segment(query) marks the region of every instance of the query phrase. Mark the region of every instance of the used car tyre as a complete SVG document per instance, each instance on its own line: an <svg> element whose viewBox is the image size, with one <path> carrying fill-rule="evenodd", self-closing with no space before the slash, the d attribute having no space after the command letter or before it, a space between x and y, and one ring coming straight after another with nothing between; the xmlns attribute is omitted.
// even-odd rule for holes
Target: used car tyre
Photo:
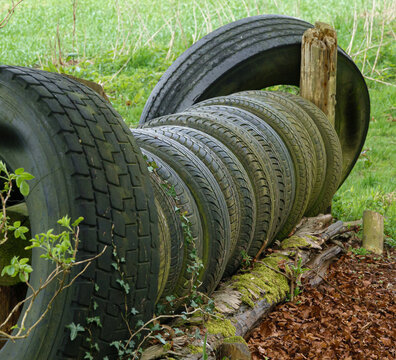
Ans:
<svg viewBox="0 0 396 360"><path fill-rule="evenodd" d="M136 309L136 315L128 318L129 326L133 328L138 320L148 320L152 315L157 294L157 282L159 266L157 216L151 185L147 180L148 172L141 153L129 130L120 117L105 100L84 85L61 75L28 68L5 66L0 66L0 158L13 170L21 167L36 177L30 183L31 191L25 199L33 235L52 229L59 230L57 220L68 214L73 220L81 216L85 219L80 225L80 243L77 260L93 257L107 246L105 253L90 265L87 271L57 298L46 317L38 324L27 338L16 342L8 341L0 351L0 359L82 359L91 348L84 336L78 336L74 341L70 341L70 332L65 326L73 322L88 327L96 340L101 356L112 356L117 350L109 345L113 341L128 339L129 329L119 315L125 307L124 298L129 309ZM31 263L33 270L30 281L33 287L37 288L53 269L51 263L40 258L40 249L33 249ZM55 282L37 297L28 318L27 327L35 322L46 308L53 294ZM118 282L120 274L112 265L114 248L122 261L121 270L125 274L123 280L131 287L127 295ZM88 326L87 317L99 316L102 326ZM74 275L82 269L74 269ZM26 310L26 305L22 311L22 316Z"/></svg>

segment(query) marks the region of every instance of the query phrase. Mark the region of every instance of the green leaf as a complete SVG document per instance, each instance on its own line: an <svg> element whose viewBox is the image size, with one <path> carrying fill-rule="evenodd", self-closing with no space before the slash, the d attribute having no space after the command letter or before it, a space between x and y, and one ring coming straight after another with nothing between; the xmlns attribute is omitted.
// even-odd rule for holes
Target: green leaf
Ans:
<svg viewBox="0 0 396 360"><path fill-rule="evenodd" d="M84 219L84 217L79 217L79 218L75 220L72 224L73 227L75 227L79 225Z"/></svg>
<svg viewBox="0 0 396 360"><path fill-rule="evenodd" d="M28 263L29 261L29 259L27 258L22 258L19 262L20 265L23 265Z"/></svg>
<svg viewBox="0 0 396 360"><path fill-rule="evenodd" d="M77 336L79 332L83 332L86 330L79 324L76 325L73 321L71 324L66 325L66 329L67 327L70 331L70 340L73 341Z"/></svg>
<svg viewBox="0 0 396 360"><path fill-rule="evenodd" d="M19 188L22 195L26 197L29 193L30 189L28 184L24 181L23 180L20 184Z"/></svg>
<svg viewBox="0 0 396 360"><path fill-rule="evenodd" d="M20 280L23 282L27 282L29 279L29 274L25 272L20 272L19 275Z"/></svg>
<svg viewBox="0 0 396 360"><path fill-rule="evenodd" d="M131 314L136 315L140 312L138 311L133 307L131 310Z"/></svg>
<svg viewBox="0 0 396 360"><path fill-rule="evenodd" d="M85 358L83 359L94 360L93 356L88 352L86 352L84 357Z"/></svg>
<svg viewBox="0 0 396 360"><path fill-rule="evenodd" d="M24 172L24 168L19 168L15 170L15 174L18 175L22 175Z"/></svg>
<svg viewBox="0 0 396 360"><path fill-rule="evenodd" d="M144 324L145 323L141 320L139 320L136 324L137 329L138 327L142 327Z"/></svg>
<svg viewBox="0 0 396 360"><path fill-rule="evenodd" d="M0 161L0 172L3 172L7 173L7 170L4 162Z"/></svg>
<svg viewBox="0 0 396 360"><path fill-rule="evenodd" d="M154 336L156 338L163 344L165 345L166 343L165 339L159 334L158 334Z"/></svg>
<svg viewBox="0 0 396 360"><path fill-rule="evenodd" d="M161 329L160 325L158 324L154 324L156 325L152 326L150 330L154 332L155 331L160 331Z"/></svg>
<svg viewBox="0 0 396 360"><path fill-rule="evenodd" d="M21 221L15 221L13 224L13 225L15 228L19 228L21 225Z"/></svg>

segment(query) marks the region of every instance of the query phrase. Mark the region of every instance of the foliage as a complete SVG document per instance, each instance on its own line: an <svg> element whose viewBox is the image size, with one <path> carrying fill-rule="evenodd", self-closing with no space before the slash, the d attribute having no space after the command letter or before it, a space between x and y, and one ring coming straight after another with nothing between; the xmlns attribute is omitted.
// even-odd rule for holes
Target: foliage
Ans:
<svg viewBox="0 0 396 360"><path fill-rule="evenodd" d="M72 223L70 217L66 216L57 222L67 230L55 235L53 228L44 233L37 234L24 250L41 249L41 259L52 262L55 267L46 278L42 278L38 288L34 288L29 282L29 276L34 270L30 263L30 258L21 258L17 255L12 257L9 265L4 266L1 272L1 276L19 277L20 281L24 282L31 292L27 296L11 309L7 317L0 325L0 339L16 340L26 338L40 322L44 319L56 297L73 283L77 277L84 273L93 260L102 255L106 248L95 257L81 261L76 261L77 250L79 243L79 225L83 220L82 216ZM25 234L29 232L28 228L21 225L21 221L16 221L12 224L8 223L10 219L7 215L7 203L11 198L15 185L25 197L29 194L28 181L35 177L25 171L22 167L13 173L9 172L5 164L0 161L0 178L2 182L0 189L1 208L0 227L0 249L9 239L9 232L14 233L12 238L26 240ZM49 298L47 306L39 310L34 310L36 318L31 325L25 327L27 318L39 294L44 291L52 282L56 283L55 289ZM5 329L9 328L13 317L26 302L27 308L21 316L18 325L14 325L10 328L17 331L11 334ZM68 279L72 267L83 265L83 269L76 275ZM75 338L81 327L70 325L71 337Z"/></svg>

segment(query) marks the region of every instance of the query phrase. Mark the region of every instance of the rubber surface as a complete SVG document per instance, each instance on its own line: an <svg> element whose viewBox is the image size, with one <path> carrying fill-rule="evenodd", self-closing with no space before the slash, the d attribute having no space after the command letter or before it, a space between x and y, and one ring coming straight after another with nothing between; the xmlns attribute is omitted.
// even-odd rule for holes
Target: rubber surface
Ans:
<svg viewBox="0 0 396 360"><path fill-rule="evenodd" d="M324 186L327 159L323 140L318 128L307 112L304 111L300 106L296 106L294 102L288 97L284 96L282 92L274 91L264 91L255 90L238 93L237 95L252 97L267 102L281 113L286 113L301 124L301 128L305 129L308 134L308 142L312 147L314 160L313 163L313 178L311 194L307 207L305 215L312 212L312 208L317 201L318 197Z"/></svg>
<svg viewBox="0 0 396 360"><path fill-rule="evenodd" d="M229 254L230 246L230 225L226 202L220 188L211 172L207 169L203 162L189 150L174 140L156 133L149 129L133 129L132 132L140 146L148 150L160 158L175 170L190 190L194 198L198 208L201 219L204 241L202 258L203 268L200 278L201 282L200 290L206 293L210 294L218 284L223 274Z"/></svg>
<svg viewBox="0 0 396 360"><path fill-rule="evenodd" d="M157 170L153 170L150 174L151 182L153 186L159 221L160 251L160 262L158 294L157 299L165 299L166 296L171 295L175 285L179 278L182 269L184 252L184 236L180 216L180 212L176 211L176 198L171 197L170 190L166 187L167 183L158 175ZM151 164L153 161L157 164L161 161L150 154L150 159L146 153L147 159Z"/></svg>
<svg viewBox="0 0 396 360"><path fill-rule="evenodd" d="M275 210L272 191L274 184L269 182L269 178L267 169L272 170L269 165L270 161L266 163L263 159L268 157L256 139L245 130L234 124L230 121L231 115L221 116L218 114L215 116L204 112L200 113L196 112L187 112L178 114L166 116L152 120L145 125L145 127L151 127L165 125L176 125L185 126L200 130L209 134L228 147L238 159L243 166L248 175L254 190L254 195L257 211L255 229L252 244L248 251L248 255L255 256L262 245L270 243Z"/></svg>
<svg viewBox="0 0 396 360"><path fill-rule="evenodd" d="M283 93L283 96L290 98L297 106L299 106L307 112L316 124L321 135L324 143L327 158L326 165L326 169L324 185L321 192L318 197L316 203L312 206L312 210L306 214L308 216L314 216L320 213L325 213L329 207L332 199L340 184L342 174L340 170L342 167L342 149L339 139L335 130L328 120L327 116L316 106L314 104L299 96L287 93Z"/></svg>
<svg viewBox="0 0 396 360"><path fill-rule="evenodd" d="M231 238L230 253L232 253L234 249L239 236L241 222L240 221L240 205L236 187L228 170L219 157L208 147L203 143L187 134L180 133L177 128L174 128L165 126L151 128L152 131L159 133L167 137L175 140L193 152L205 165L209 169L216 180L220 187L226 202L230 222Z"/></svg>
<svg viewBox="0 0 396 360"><path fill-rule="evenodd" d="M312 161L313 163L313 150L308 141L306 131L286 112L281 113L268 104L256 99L250 98L243 96L232 95L214 98L203 101L198 106L224 105L244 109L257 117L246 117L246 120L256 123L261 121L265 122L275 130L285 144L292 158L296 177L296 186L295 197L292 208L288 217L277 237L282 238L286 237L302 217L306 209L311 194L313 174Z"/></svg>
<svg viewBox="0 0 396 360"><path fill-rule="evenodd" d="M68 214L73 220L82 215L85 219L80 226L80 241L78 260L94 256L107 246L106 252L68 289L58 297L45 319L35 328L27 339L19 340L15 343L8 342L0 351L0 359L82 359L90 347L85 334L70 342L70 331L64 326L73 322L89 328L99 347L101 356L114 354L115 348L109 346L112 341L128 338L129 334L126 325L119 315L125 310L124 298L129 309L135 308L139 314L129 317L132 329L137 320L146 320L151 317L157 293L158 268L159 264L157 218L151 185L147 180L148 172L141 153L124 122L108 103L87 87L61 75L27 68L0 66L0 157L14 170L21 167L36 177L30 183L31 191L26 200L33 235L53 228L58 231L57 220ZM41 259L39 251L33 251L31 284L36 289L52 270L50 263ZM41 315L53 293L54 285L46 288L36 300L29 317L28 324ZM130 285L130 291L127 295L117 282L121 275L110 265L115 261L112 254L113 243L120 259L125 258L121 270L124 274L124 281ZM89 316L99 316L103 327L86 324Z"/></svg>
<svg viewBox="0 0 396 360"><path fill-rule="evenodd" d="M260 15L239 20L221 27L201 39L187 50L169 67L153 90L145 106L140 122L142 123L159 116L183 111L188 107L203 100L218 96L226 95L240 91L262 89L266 87L281 84L299 86L301 50L301 38L305 30L314 25L298 19L279 15ZM366 137L370 119L370 101L367 87L361 73L350 57L339 47L337 66L337 98L335 128L342 146L343 160L341 183L345 180L358 158Z"/></svg>
<svg viewBox="0 0 396 360"><path fill-rule="evenodd" d="M232 152L222 143L213 137L205 133L198 130L180 126L171 126L169 125L165 127L171 129L179 134L187 135L199 141L204 144L213 151L224 164L231 176L236 189L240 205L240 225L239 236L234 249L230 251L230 255L224 272L224 276L230 276L239 268L242 260L243 254L247 252L253 239L256 219L256 206L253 188L249 179L248 175L240 162Z"/></svg>
<svg viewBox="0 0 396 360"><path fill-rule="evenodd" d="M282 140L274 130L266 123L262 121L253 114L245 110L230 106L212 105L205 105L205 103L200 103L188 109L187 111L194 109L200 111L210 110L215 115L218 113L224 113L232 115L229 119L234 123L250 132L257 140L268 155L271 167L276 177L271 180L277 184L279 198L278 204L279 210L273 228L273 236L281 229L287 218L291 210L295 195L295 178L292 160L288 151Z"/></svg>
<svg viewBox="0 0 396 360"><path fill-rule="evenodd" d="M174 295L180 297L185 296L189 290L189 283L192 274L189 271L189 266L193 265L193 260L191 256L192 251L196 249L198 256L202 257L203 249L203 234L199 211L193 196L186 185L173 169L162 160L148 151L142 148L142 153L146 156L148 161L155 162L157 168L155 171L161 182L162 189L173 198L179 211L173 210L172 216L179 217L175 223L181 225L181 213L187 218L190 224L189 229L191 233L191 239L186 239L183 231L182 236L182 245L181 266L177 274L178 265L176 268L168 269L169 273L175 273L174 283L168 282L167 287L162 294L158 294L161 296L160 303L168 295Z"/></svg>

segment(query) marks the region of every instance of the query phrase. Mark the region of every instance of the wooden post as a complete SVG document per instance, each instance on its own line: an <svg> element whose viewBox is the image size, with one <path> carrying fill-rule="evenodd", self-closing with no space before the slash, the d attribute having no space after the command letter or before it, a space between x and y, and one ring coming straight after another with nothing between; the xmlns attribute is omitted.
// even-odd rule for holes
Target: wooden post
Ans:
<svg viewBox="0 0 396 360"><path fill-rule="evenodd" d="M377 254L383 254L384 225L383 216L375 211L365 210L363 213L363 247L368 250L372 251Z"/></svg>
<svg viewBox="0 0 396 360"><path fill-rule="evenodd" d="M327 116L334 127L335 121L336 88L337 50L337 39L336 32L330 25L320 22L316 22L315 27L307 30L304 34L302 39L301 56L300 87L300 95L306 99L312 102L322 110Z"/></svg>

